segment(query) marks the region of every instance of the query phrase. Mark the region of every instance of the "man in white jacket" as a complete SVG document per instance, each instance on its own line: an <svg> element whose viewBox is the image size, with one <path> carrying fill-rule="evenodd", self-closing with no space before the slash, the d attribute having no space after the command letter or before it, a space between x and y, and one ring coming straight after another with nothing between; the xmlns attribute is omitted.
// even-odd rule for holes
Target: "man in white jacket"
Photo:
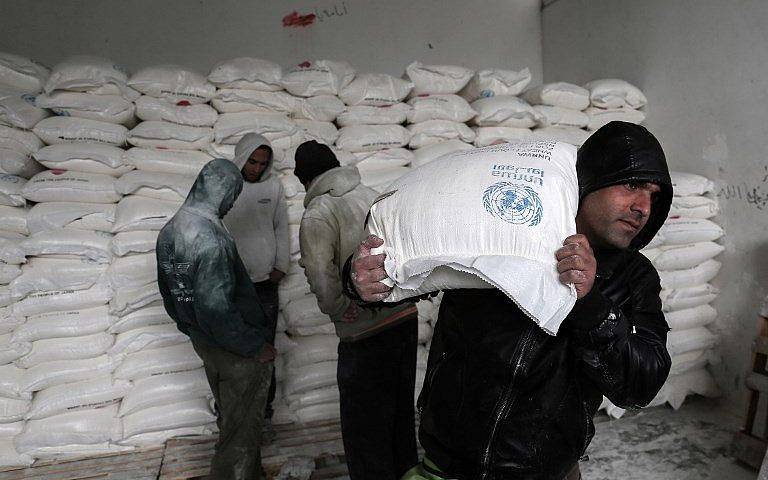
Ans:
<svg viewBox="0 0 768 480"><path fill-rule="evenodd" d="M274 344L278 310L278 284L288 271L290 260L290 243L287 208L282 185L272 171L273 153L270 142L262 135L251 133L244 136L237 144L233 161L240 170L244 180L243 191L223 221L231 234L251 280L254 284L258 297L266 312L270 327L268 342ZM271 405L275 392L275 380L273 375L266 412L267 417L271 417L272 411Z"/></svg>

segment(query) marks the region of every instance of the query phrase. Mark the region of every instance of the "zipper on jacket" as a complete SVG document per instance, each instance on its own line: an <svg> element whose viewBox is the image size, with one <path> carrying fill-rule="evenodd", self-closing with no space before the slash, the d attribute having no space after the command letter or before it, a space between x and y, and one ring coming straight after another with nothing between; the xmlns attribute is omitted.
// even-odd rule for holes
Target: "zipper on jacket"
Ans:
<svg viewBox="0 0 768 480"><path fill-rule="evenodd" d="M440 368L450 356L447 352L442 352L439 359L434 366L434 368L429 372L425 379L425 383L417 405L419 414L420 417L423 413L424 404L428 401L428 397L430 396L434 380L435 377Z"/></svg>
<svg viewBox="0 0 768 480"><path fill-rule="evenodd" d="M527 357L532 343L533 332L536 327L531 325L525 332L509 362L510 367L513 369L510 381L500 399L495 410L494 421L490 434L489 439L483 454L479 479L486 480L490 479L490 467L493 445L499 424L512 404L516 399L517 393L514 388L517 378L527 367Z"/></svg>

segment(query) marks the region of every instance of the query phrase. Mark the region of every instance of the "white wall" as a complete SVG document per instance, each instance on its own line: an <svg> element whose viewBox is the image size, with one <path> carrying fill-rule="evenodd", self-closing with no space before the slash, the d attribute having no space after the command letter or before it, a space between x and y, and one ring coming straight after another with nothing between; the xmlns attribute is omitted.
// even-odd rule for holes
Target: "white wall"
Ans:
<svg viewBox="0 0 768 480"><path fill-rule="evenodd" d="M547 5L543 11L544 69L546 81L562 80L579 83L601 77L624 78L638 85L649 97L647 126L661 140L671 168L705 175L715 180L722 213L716 220L726 228L725 251L719 259L725 264L715 283L723 292L715 305L720 315L716 328L723 336L722 353L725 361L713 370L735 408L743 411L743 378L749 367L751 338L756 334L756 316L761 299L768 291L768 41L768 2L757 0L726 2L715 0L560 0Z"/></svg>
<svg viewBox="0 0 768 480"><path fill-rule="evenodd" d="M536 82L541 80L540 0L393 0L376 2L365 0L268 1L261 0L0 0L0 50L24 55L51 66L67 55L88 53L108 57L134 71L139 67L162 63L177 63L206 72L218 61L235 56L254 56L270 59L288 67L305 60L322 58L346 60L359 70L400 75L411 61L458 64L474 68L487 67L530 68ZM294 11L319 14L312 26L283 28L282 18Z"/></svg>

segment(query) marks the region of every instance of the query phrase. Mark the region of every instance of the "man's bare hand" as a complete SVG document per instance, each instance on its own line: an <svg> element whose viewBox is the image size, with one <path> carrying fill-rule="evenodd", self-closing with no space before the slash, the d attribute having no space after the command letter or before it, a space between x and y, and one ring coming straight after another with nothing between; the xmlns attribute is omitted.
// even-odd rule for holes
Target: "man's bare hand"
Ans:
<svg viewBox="0 0 768 480"><path fill-rule="evenodd" d="M579 234L567 237L563 243L564 247L558 249L555 255L558 262L557 267L560 281L564 284L573 284L577 292L577 298L582 298L590 292L594 284L596 271L596 259L586 236Z"/></svg>
<svg viewBox="0 0 768 480"><path fill-rule="evenodd" d="M358 247L352 259L351 272L351 277L354 288L360 296L365 302L376 302L381 301L388 296L392 288L380 282L380 281L388 277L384 269L385 254L371 255L371 249L382 246L384 242L381 238L370 234Z"/></svg>
<svg viewBox="0 0 768 480"><path fill-rule="evenodd" d="M358 306L354 303L350 303L350 304L342 316L342 320L347 323L351 323L355 322L358 318Z"/></svg>
<svg viewBox="0 0 768 480"><path fill-rule="evenodd" d="M258 359L260 363L266 363L272 361L276 358L277 352L274 346L270 344L266 343L265 344L260 353Z"/></svg>

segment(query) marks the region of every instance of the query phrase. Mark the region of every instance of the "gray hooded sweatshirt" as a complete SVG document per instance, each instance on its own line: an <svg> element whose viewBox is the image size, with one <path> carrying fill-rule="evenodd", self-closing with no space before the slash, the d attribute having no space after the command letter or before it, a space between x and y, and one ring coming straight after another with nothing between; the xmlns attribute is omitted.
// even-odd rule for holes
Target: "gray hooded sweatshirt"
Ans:
<svg viewBox="0 0 768 480"><path fill-rule="evenodd" d="M269 164L257 182L244 181L243 190L231 211L226 215L224 222L234 239L252 282L259 282L267 280L271 271L276 269L284 273L288 272L290 260L290 241L287 208L282 185L272 171L273 156L270 156ZM271 147L270 142L262 135L251 133L244 136L236 146L233 162L240 171L252 153L261 146Z"/></svg>
<svg viewBox="0 0 768 480"><path fill-rule="evenodd" d="M361 184L361 177L356 167L337 167L323 173L311 182L304 200L305 211L300 226L301 265L304 269L312 292L316 295L320 310L331 317L341 340L365 338L366 332L373 332L382 321L415 312L413 303L405 303L392 307L376 309L358 309L358 320L351 323L343 322L342 317L351 302L343 293L342 274L345 261L365 237L364 222L371 205L378 196L377 192Z"/></svg>
<svg viewBox="0 0 768 480"><path fill-rule="evenodd" d="M221 348L245 357L253 357L260 352L268 336L265 312L260 303L233 241L220 219L235 202L244 182L239 171L229 160L217 159L206 164L199 174L188 196L181 208L159 233L156 248L159 287L166 311L175 320L180 331L188 335L193 341Z"/></svg>

